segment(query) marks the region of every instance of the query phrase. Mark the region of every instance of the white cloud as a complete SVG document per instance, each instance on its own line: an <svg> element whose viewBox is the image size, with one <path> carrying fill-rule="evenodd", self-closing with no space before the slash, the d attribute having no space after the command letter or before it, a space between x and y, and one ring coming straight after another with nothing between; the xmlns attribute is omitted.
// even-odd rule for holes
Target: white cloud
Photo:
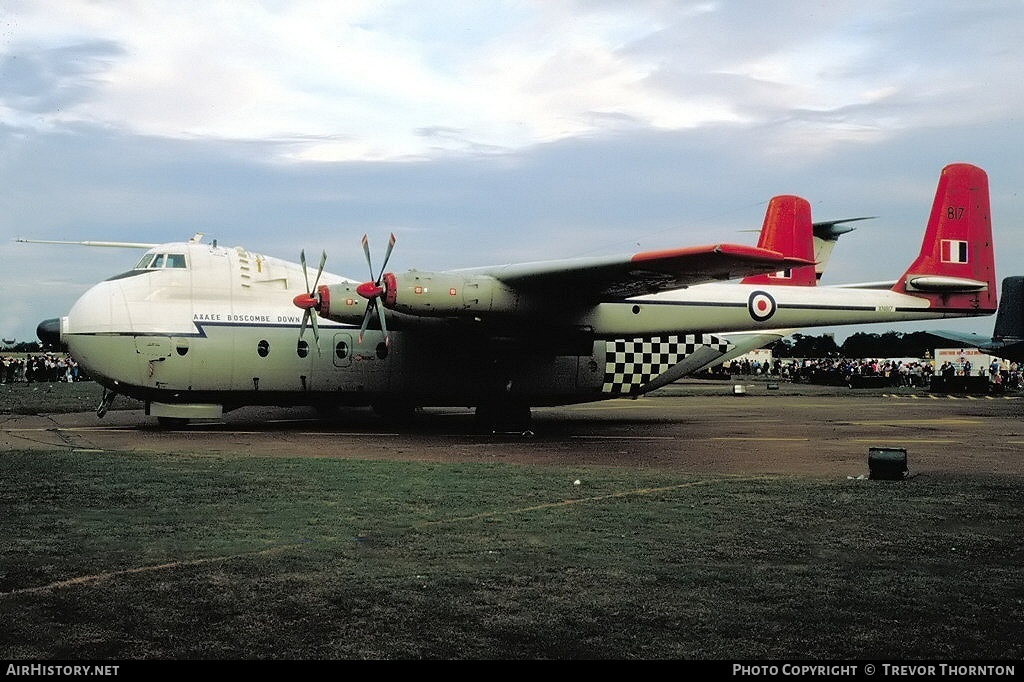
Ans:
<svg viewBox="0 0 1024 682"><path fill-rule="evenodd" d="M710 4L488 3L485 9L463 3L308 3L162 2L98 3L63 1L16 6L15 29L4 45L8 56L82 44L118 45L119 53L92 56L74 76L89 93L33 119L38 126L88 122L156 136L293 140L292 156L302 159L386 158L412 156L438 149L513 148L632 125L677 129L710 123L759 123L785 109L827 111L876 101L877 93L907 86L898 80L900 69L857 70L879 47L870 34L836 35L822 19L784 35L751 31L751 17L737 17L735 6ZM702 88L714 76L738 76L747 86L708 92ZM872 123L863 119L832 126L838 136ZM425 138L419 131L442 128L461 131L459 136ZM6 103L7 120L27 124L10 101ZM734 47L735 34L719 30L733 20L744 44Z"/></svg>

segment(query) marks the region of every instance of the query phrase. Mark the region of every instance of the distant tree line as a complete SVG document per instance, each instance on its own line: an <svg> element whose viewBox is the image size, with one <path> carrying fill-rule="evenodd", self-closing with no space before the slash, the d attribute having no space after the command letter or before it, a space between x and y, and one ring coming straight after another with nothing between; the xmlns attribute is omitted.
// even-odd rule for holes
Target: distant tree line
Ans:
<svg viewBox="0 0 1024 682"><path fill-rule="evenodd" d="M0 349L0 352L36 353L43 350L43 344L38 341L21 341L9 346L6 342Z"/></svg>
<svg viewBox="0 0 1024 682"><path fill-rule="evenodd" d="M916 358L931 357L934 348L950 347L950 342L927 332L904 333L892 331L881 334L858 332L848 337L841 345L836 345L833 335L814 336L796 333L767 347L771 350L775 358L895 358L909 357Z"/></svg>

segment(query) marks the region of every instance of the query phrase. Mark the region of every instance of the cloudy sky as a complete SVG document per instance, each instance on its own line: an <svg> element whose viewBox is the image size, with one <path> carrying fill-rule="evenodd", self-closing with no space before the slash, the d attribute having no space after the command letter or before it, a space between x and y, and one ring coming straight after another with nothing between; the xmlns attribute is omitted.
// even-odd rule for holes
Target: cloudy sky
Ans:
<svg viewBox="0 0 1024 682"><path fill-rule="evenodd" d="M917 253L940 170L947 162L973 162L990 173L999 277L1022 273L1024 199L1017 192L1024 164L1024 2L974 0L776 2L656 0L385 1L0 0L0 337L31 340L40 319L61 316L90 284L132 266L138 252L16 243L15 238L161 242L186 239L198 230L221 242L288 259L327 249L330 271L362 279L366 269L359 243L364 232L379 249L393 230L399 241L389 269L438 269L719 242L754 243L769 197L786 192L810 199L816 220L878 215L839 242L824 281L832 284L897 278ZM928 325L892 325L896 331L941 328L991 332L993 317Z"/></svg>

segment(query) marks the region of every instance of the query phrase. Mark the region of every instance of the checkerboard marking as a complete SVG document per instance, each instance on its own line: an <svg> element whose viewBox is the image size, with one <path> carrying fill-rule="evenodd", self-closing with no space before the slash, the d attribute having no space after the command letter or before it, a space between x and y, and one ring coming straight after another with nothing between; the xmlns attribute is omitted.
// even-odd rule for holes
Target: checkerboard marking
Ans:
<svg viewBox="0 0 1024 682"><path fill-rule="evenodd" d="M603 393L627 394L634 393L691 354L700 346L711 346L723 354L732 346L729 342L709 334L688 334L690 335L628 339L615 339L606 343L606 362L604 383L602 389Z"/></svg>

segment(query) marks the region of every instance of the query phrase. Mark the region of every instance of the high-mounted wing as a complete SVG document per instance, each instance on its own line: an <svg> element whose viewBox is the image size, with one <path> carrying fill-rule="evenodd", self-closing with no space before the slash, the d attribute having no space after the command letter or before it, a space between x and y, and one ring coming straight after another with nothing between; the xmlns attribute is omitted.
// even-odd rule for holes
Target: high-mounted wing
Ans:
<svg viewBox="0 0 1024 682"><path fill-rule="evenodd" d="M339 284L321 288L313 304L322 316L346 322L354 315L357 301L367 298L373 305L379 299L385 308L409 315L424 317L478 316L492 314L510 314L541 310L561 310L591 306L708 282L742 278L752 274L771 272L814 264L812 260L786 256L776 251L752 246L723 243L703 246L637 253L630 256L547 261L437 272L411 270L404 273L384 273L377 281L358 286Z"/></svg>
<svg viewBox="0 0 1024 682"><path fill-rule="evenodd" d="M638 253L631 256L535 262L454 271L450 274L492 277L515 289L526 292L542 291L554 297L573 302L589 303L622 299L709 282L743 278L749 275L776 271L804 265L813 265L815 261L786 256L776 251L745 245L723 243L719 244Z"/></svg>

